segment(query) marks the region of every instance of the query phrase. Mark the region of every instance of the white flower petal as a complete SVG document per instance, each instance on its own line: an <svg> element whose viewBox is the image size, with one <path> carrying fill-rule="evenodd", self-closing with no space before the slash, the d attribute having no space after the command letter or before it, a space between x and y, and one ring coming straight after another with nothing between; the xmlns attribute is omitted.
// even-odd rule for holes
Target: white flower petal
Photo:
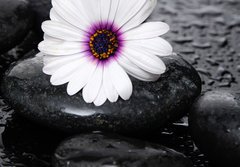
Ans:
<svg viewBox="0 0 240 167"><path fill-rule="evenodd" d="M59 43L63 42L63 40L56 38L50 36L44 33L44 37L43 35L44 41L45 41L49 43L59 44Z"/></svg>
<svg viewBox="0 0 240 167"><path fill-rule="evenodd" d="M123 55L122 55L120 56L119 56L117 60L120 65L125 69L128 74L140 80L145 81L155 81L161 76L159 75L152 74L143 70L130 61L128 58Z"/></svg>
<svg viewBox="0 0 240 167"><path fill-rule="evenodd" d="M56 85L61 85L66 83L70 81L71 77L76 70L77 69L85 63L86 63L87 59L81 58L83 59L81 59L77 61L73 61L69 63L64 65L61 67L56 71L55 71L51 77L50 81L52 84L58 86Z"/></svg>
<svg viewBox="0 0 240 167"><path fill-rule="evenodd" d="M73 25L69 23L58 14L57 13L54 8L51 8L50 13L50 19L53 21L60 22L65 24L69 24L67 25L71 26Z"/></svg>
<svg viewBox="0 0 240 167"><path fill-rule="evenodd" d="M163 61L158 57L148 52L143 50L139 51L138 48L125 48L123 55L125 56L132 62L139 67L148 72L154 74L161 74L165 72L166 68L166 67Z"/></svg>
<svg viewBox="0 0 240 167"><path fill-rule="evenodd" d="M127 100L129 99L132 94L132 92L133 88L132 83L128 75L127 74L118 63L114 60L110 62L109 63L109 71L111 79L112 82L115 88L122 99Z"/></svg>
<svg viewBox="0 0 240 167"><path fill-rule="evenodd" d="M52 4L54 9L59 16L60 16L69 23L83 30L87 30L87 29L89 26L89 20L82 12L82 10L80 10L76 7L79 7L74 5L76 4L72 3L77 0L52 0Z"/></svg>
<svg viewBox="0 0 240 167"><path fill-rule="evenodd" d="M110 71L111 70L107 64L105 67L104 65L103 80L103 88L105 92L106 97L108 98L110 102L116 102L118 99L118 94L111 80Z"/></svg>
<svg viewBox="0 0 240 167"><path fill-rule="evenodd" d="M126 40L132 40L141 39L152 38L160 36L168 32L169 30L169 25L163 22L146 22L148 23L143 23L143 24L139 26L124 33L125 39Z"/></svg>
<svg viewBox="0 0 240 167"><path fill-rule="evenodd" d="M85 53L78 53L78 54L63 56L57 56L59 57L53 56L55 57L51 56L44 56L44 63L43 72L46 74L51 75L60 68L64 65L70 63L70 62L79 60L86 56Z"/></svg>
<svg viewBox="0 0 240 167"><path fill-rule="evenodd" d="M64 56L55 56L47 55L45 54L43 58L44 66L45 66L54 61L59 60L59 58L64 57L66 57ZM66 55L66 56L70 56L71 55Z"/></svg>
<svg viewBox="0 0 240 167"><path fill-rule="evenodd" d="M109 14L108 19L109 23L113 23L116 16L116 12L117 13L120 2L120 0L111 0L111 5Z"/></svg>
<svg viewBox="0 0 240 167"><path fill-rule="evenodd" d="M99 93L97 97L94 101L94 103L96 106L100 106L104 104L105 103L107 99L105 95L103 87L101 87Z"/></svg>
<svg viewBox="0 0 240 167"><path fill-rule="evenodd" d="M87 9L85 5L84 6L85 2L84 0L70 0L76 8L78 10L78 14L79 14L87 20L84 21L86 21L91 25L92 22L91 17L89 14L90 11L88 11L88 7Z"/></svg>
<svg viewBox="0 0 240 167"><path fill-rule="evenodd" d="M57 55L55 56L63 55L67 55L79 53L86 51L87 49L84 45L83 43L79 42L74 42L66 41L53 43L46 40L45 40L40 43L39 42L38 48L40 51L48 55Z"/></svg>
<svg viewBox="0 0 240 167"><path fill-rule="evenodd" d="M147 0L135 0L127 1L127 2L124 0L120 0L120 2L116 17L114 22L119 26L117 27L120 27L126 23L128 21L135 15L140 11L143 6L144 4L145 6L146 1L149 1Z"/></svg>
<svg viewBox="0 0 240 167"><path fill-rule="evenodd" d="M57 13L54 9L55 8L51 8L50 12L49 16L50 14L50 19L54 21L62 22L66 22L65 21L62 17L61 19L61 15L60 17Z"/></svg>
<svg viewBox="0 0 240 167"><path fill-rule="evenodd" d="M97 61L89 60L89 61L85 63L87 64L83 64L78 70L77 69L75 74L73 74L68 84L67 89L67 93L71 96L75 94L81 90L87 83L89 81L93 74L96 69L97 65Z"/></svg>
<svg viewBox="0 0 240 167"><path fill-rule="evenodd" d="M38 53L34 56L39 57L43 57L45 55L41 52Z"/></svg>
<svg viewBox="0 0 240 167"><path fill-rule="evenodd" d="M96 69L94 73L91 78L87 84L83 89L83 99L88 103L92 103L96 98L100 90L102 84L103 72L103 67L99 64Z"/></svg>
<svg viewBox="0 0 240 167"><path fill-rule="evenodd" d="M164 39L160 37L155 37L157 38L147 39L139 40L125 41L127 47L136 47L140 50L138 51L145 50L146 50L151 53L160 56L168 56L172 54L173 50L173 49L169 42L168 42Z"/></svg>
<svg viewBox="0 0 240 167"><path fill-rule="evenodd" d="M100 11L101 13L100 6L100 0L69 0L72 1L75 3L79 10L82 10L82 12L86 12L85 13L88 17L88 19L92 24L100 21L101 17Z"/></svg>
<svg viewBox="0 0 240 167"><path fill-rule="evenodd" d="M48 35L52 37L57 38L68 41L85 41L86 36L86 32L83 31L79 29L74 27L75 26L70 26L66 24L54 21L46 21L42 23L42 30Z"/></svg>
<svg viewBox="0 0 240 167"><path fill-rule="evenodd" d="M44 56L43 57L43 62L44 66L45 66L50 63L56 60L57 60L59 59L54 56L50 56L46 55Z"/></svg>
<svg viewBox="0 0 240 167"><path fill-rule="evenodd" d="M147 0L143 7L142 7L140 11L138 11L138 13L133 17L126 23L125 23L121 29L124 32L135 27L139 25L147 19L150 15L154 9L157 3L157 0Z"/></svg>
<svg viewBox="0 0 240 167"><path fill-rule="evenodd" d="M101 4L100 10L101 8L101 19L103 23L107 21L108 21L110 11L111 5L112 0L99 0L101 1L100 6Z"/></svg>

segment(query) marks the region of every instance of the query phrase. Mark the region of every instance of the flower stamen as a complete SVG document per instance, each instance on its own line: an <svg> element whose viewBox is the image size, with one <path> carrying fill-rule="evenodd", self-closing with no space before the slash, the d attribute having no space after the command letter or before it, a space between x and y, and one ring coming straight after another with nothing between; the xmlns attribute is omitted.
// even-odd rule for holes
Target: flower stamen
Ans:
<svg viewBox="0 0 240 167"><path fill-rule="evenodd" d="M114 55L118 48L119 47L117 35L113 32L108 30L103 29L101 30L97 30L90 38L89 44L90 48L91 51L93 56L98 59L103 60L107 59L112 56Z"/></svg>

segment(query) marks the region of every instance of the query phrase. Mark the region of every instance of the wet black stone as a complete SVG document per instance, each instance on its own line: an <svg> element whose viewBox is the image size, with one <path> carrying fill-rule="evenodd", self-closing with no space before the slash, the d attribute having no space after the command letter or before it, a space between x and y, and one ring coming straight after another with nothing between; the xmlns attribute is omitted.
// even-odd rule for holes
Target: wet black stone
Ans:
<svg viewBox="0 0 240 167"><path fill-rule="evenodd" d="M117 136L97 134L84 134L67 140L60 145L57 149L54 156L53 161L53 167L66 167L64 166L72 167L82 167L90 166L92 167L107 166L118 167L116 166L133 167L157 167L161 166L166 167L192 167L191 161L187 159L184 155L173 150L162 146L147 143L132 139Z"/></svg>
<svg viewBox="0 0 240 167"><path fill-rule="evenodd" d="M46 129L39 125L33 123L25 119L19 115L13 112L13 110L9 107L0 112L1 113L5 113L4 119L0 120L1 128L4 128L4 133L1 134L1 140L0 138L1 148L0 149L2 161L0 160L1 167L51 167L51 162L52 156L59 143L65 139L66 139L67 135L61 132L54 130L50 129ZM7 127L2 127L2 124L7 122Z"/></svg>
<svg viewBox="0 0 240 167"><path fill-rule="evenodd" d="M34 13L35 17L35 24L34 29L38 31L36 32L41 32L41 33L38 33L42 35L43 32L42 32L41 28L41 26L42 22L49 19L49 15L51 7L52 7L51 2L51 0L29 0L31 8L31 9Z"/></svg>
<svg viewBox="0 0 240 167"><path fill-rule="evenodd" d="M28 1L24 0L0 0L0 48L0 53L4 53L6 51L10 49L22 41L32 25L31 26L32 17L32 13L30 9Z"/></svg>
<svg viewBox="0 0 240 167"><path fill-rule="evenodd" d="M120 100L116 103L106 102L102 107L97 107L92 104L85 103L80 92L72 97L67 95L66 90L66 85L55 87L50 84L49 77L42 72L42 58L29 58L12 66L4 78L1 87L2 93L14 107L18 112L31 119L44 125L64 130L68 132L77 132L93 130L98 130L111 131L125 133L138 133L142 134L146 132L150 132L162 127L168 123L179 119L186 113L195 99L201 93L201 81L195 69L180 57L177 55L163 58L168 68L166 73L156 82L148 83L139 81L133 79L134 90L130 100L126 101Z"/></svg>
<svg viewBox="0 0 240 167"><path fill-rule="evenodd" d="M190 113L189 121L192 133L194 140L201 150L207 155L208 155L212 163L218 166L224 166L239 167L240 163L240 100L240 93L225 91L211 91L206 93L199 98L195 103Z"/></svg>
<svg viewBox="0 0 240 167"><path fill-rule="evenodd" d="M21 58L30 51L32 50L32 48L36 47L41 39L39 39L38 35L33 31L29 31L29 32L26 36L23 41L13 48L7 51L6 53L0 54L0 79L3 74L9 67L11 63L15 62Z"/></svg>

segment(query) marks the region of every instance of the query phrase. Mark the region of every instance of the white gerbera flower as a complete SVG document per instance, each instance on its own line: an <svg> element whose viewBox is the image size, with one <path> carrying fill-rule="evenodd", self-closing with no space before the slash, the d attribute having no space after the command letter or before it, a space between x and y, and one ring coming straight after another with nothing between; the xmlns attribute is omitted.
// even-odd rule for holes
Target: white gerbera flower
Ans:
<svg viewBox="0 0 240 167"><path fill-rule="evenodd" d="M39 45L39 49L44 56L44 65L43 72L51 76L51 81L52 85L61 85L67 83L67 93L72 96L82 90L83 99L88 103L93 103L97 106L104 104L107 99L111 102L117 102L119 95L123 100L128 100L132 93L133 86L128 74L142 81L156 81L159 77L167 69L164 63L159 57L172 54L172 48L169 43L159 36L163 35L169 30L169 26L165 23L161 22L152 22L142 23L150 16L158 0L52 0L53 7L50 13L51 20L43 22L42 27L45 34L44 39Z"/></svg>

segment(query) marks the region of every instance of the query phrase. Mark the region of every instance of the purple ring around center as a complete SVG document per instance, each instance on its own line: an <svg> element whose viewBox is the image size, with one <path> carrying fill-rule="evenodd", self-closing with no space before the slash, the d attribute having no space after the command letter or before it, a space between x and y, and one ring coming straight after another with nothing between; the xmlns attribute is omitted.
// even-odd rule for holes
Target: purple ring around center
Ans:
<svg viewBox="0 0 240 167"><path fill-rule="evenodd" d="M101 23L96 23L91 25L87 30L85 36L86 40L85 38L83 42L84 44L84 50L86 50L87 55L94 61L98 60L100 62L98 63L104 64L108 63L114 60L114 61L121 55L124 45L124 41L123 32L121 32L121 29L117 27L114 23L108 22L99 22ZM96 58L92 53L90 49L89 43L90 41L90 37L98 30L107 30L112 32L116 35L118 42L118 47L114 54L115 55L113 55L107 59L105 59L101 60Z"/></svg>

